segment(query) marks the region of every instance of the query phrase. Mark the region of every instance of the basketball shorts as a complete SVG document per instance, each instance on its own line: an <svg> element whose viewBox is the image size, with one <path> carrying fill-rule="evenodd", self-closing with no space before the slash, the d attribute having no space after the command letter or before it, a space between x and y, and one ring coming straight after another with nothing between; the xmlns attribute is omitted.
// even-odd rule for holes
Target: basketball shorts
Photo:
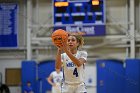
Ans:
<svg viewBox="0 0 140 93"><path fill-rule="evenodd" d="M62 85L62 93L87 93L86 90L86 88L85 83L74 84L70 84L64 83Z"/></svg>

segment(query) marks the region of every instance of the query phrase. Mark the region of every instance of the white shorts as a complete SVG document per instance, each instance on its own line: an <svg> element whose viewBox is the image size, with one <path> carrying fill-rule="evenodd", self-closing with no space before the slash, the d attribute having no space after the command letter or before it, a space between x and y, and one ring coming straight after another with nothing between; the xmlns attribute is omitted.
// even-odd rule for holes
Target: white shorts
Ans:
<svg viewBox="0 0 140 93"><path fill-rule="evenodd" d="M53 86L52 89L52 93L61 93L61 86Z"/></svg>
<svg viewBox="0 0 140 93"><path fill-rule="evenodd" d="M62 93L88 93L86 91L86 87L84 83L76 84L67 84L65 82L62 86Z"/></svg>

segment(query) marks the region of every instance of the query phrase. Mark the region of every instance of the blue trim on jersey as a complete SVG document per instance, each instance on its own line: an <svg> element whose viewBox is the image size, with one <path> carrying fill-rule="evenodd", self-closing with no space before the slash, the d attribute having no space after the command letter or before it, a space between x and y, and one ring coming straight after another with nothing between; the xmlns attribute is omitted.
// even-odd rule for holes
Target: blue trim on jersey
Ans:
<svg viewBox="0 0 140 93"><path fill-rule="evenodd" d="M63 77L63 83L65 81L64 70L64 66L62 67Z"/></svg>

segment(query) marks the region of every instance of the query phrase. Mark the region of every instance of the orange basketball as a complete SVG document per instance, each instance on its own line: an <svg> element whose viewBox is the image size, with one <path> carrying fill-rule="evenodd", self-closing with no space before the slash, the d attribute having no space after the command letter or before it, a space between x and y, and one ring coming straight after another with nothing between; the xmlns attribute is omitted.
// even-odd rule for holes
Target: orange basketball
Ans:
<svg viewBox="0 0 140 93"><path fill-rule="evenodd" d="M65 40L63 39L67 40L68 38L68 34L65 30L61 29L58 29L53 32L51 37L54 44L55 45L60 47L62 44L61 45L62 40Z"/></svg>

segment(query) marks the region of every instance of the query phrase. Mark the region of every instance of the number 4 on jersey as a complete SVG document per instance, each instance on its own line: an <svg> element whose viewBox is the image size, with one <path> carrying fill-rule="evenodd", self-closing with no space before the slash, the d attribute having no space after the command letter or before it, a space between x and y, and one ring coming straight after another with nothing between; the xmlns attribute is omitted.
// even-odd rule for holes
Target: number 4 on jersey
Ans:
<svg viewBox="0 0 140 93"><path fill-rule="evenodd" d="M78 76L77 68L75 68L73 72L73 76L74 74L77 78Z"/></svg>

